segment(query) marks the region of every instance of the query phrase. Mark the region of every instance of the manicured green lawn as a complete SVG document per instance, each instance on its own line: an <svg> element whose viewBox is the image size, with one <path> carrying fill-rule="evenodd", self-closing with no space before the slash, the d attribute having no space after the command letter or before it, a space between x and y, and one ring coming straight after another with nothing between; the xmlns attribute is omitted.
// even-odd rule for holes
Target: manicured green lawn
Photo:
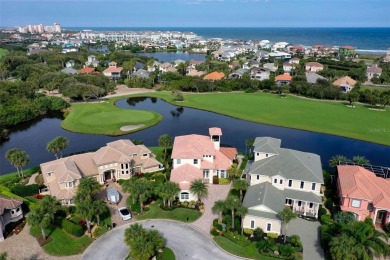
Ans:
<svg viewBox="0 0 390 260"><path fill-rule="evenodd" d="M202 213L196 210L183 208L177 208L171 211L167 211L163 210L159 207L159 203L158 201L153 204L150 207L149 211L140 216L136 216L137 220L154 219L170 219L185 222L187 222L187 218L188 218L188 222L193 222L199 218L202 214Z"/></svg>
<svg viewBox="0 0 390 260"><path fill-rule="evenodd" d="M17 172L13 172L8 174L0 176L0 184L5 184L8 182L14 182L19 179ZM39 167L32 167L34 168L24 169L23 172L25 178L26 178L31 176L39 170Z"/></svg>
<svg viewBox="0 0 390 260"><path fill-rule="evenodd" d="M175 256L174 252L169 248L168 247L164 247L162 253L157 256L157 260L174 260L176 259Z"/></svg>
<svg viewBox="0 0 390 260"><path fill-rule="evenodd" d="M7 49L1 48L0 49L0 58L7 54L9 51Z"/></svg>
<svg viewBox="0 0 390 260"><path fill-rule="evenodd" d="M358 105L354 108L347 107L345 103L304 99L288 95L285 99L277 95L268 93L208 93L206 94L184 94L184 101L180 102L180 106L197 108L226 115L245 120L261 123L330 134L342 136L386 145L390 145L390 109L387 107L386 111L375 111L371 110L366 106ZM139 95L137 96L149 96L160 97L173 104L178 104L172 100L171 92L158 92Z"/></svg>
<svg viewBox="0 0 390 260"><path fill-rule="evenodd" d="M230 253L241 257L244 257L253 259L272 260L276 259L276 258L265 256L259 253L257 248L255 247L255 243L253 242L247 246L246 247L242 247L233 242L227 238L226 238L222 236L218 236L214 238L214 240L221 248Z"/></svg>
<svg viewBox="0 0 390 260"><path fill-rule="evenodd" d="M114 104L117 99L112 99L106 102L96 103L90 103L76 104L72 105L69 115L64 120L61 125L64 129L75 132L91 134L98 134L111 135L113 136L126 134L132 132L138 131L156 124L161 121L162 117L157 112L134 110L118 108ZM127 131L125 132L120 130L120 128L128 125L143 125L143 126L134 130Z"/></svg>
<svg viewBox="0 0 390 260"><path fill-rule="evenodd" d="M66 232L59 228L46 228L46 233L51 239L51 241L43 246L43 248L48 254L56 256L62 256L79 254L83 252L93 241L93 239L89 237L85 236L85 235L79 238L74 238L67 234ZM36 237L41 236L41 232L39 227L31 227L31 234Z"/></svg>

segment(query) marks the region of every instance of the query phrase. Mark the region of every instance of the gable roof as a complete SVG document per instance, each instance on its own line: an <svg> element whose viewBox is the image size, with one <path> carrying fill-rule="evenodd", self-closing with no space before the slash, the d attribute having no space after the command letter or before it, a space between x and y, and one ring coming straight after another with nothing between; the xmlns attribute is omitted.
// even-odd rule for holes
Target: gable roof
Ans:
<svg viewBox="0 0 390 260"><path fill-rule="evenodd" d="M270 137L256 137L256 138L253 144L254 150L256 152L272 153L277 154L277 151L274 149L276 148L280 148L281 144L281 139L278 139Z"/></svg>
<svg viewBox="0 0 390 260"><path fill-rule="evenodd" d="M85 74L91 73L95 71L95 68L86 67L81 69L77 72L82 73L87 73Z"/></svg>
<svg viewBox="0 0 390 260"><path fill-rule="evenodd" d="M315 62L309 62L305 64L305 66L314 67L323 68L324 67L321 63Z"/></svg>
<svg viewBox="0 0 390 260"><path fill-rule="evenodd" d="M171 159L194 159L198 158L199 159L203 158L203 155L215 155L215 150L214 146L210 140L210 137L201 135L192 134L192 135L177 136L174 140Z"/></svg>
<svg viewBox="0 0 390 260"><path fill-rule="evenodd" d="M23 202L23 201L19 199L9 198L1 196L0 197L0 215L2 215L6 209L14 209L20 206ZM0 232L2 232L1 230Z"/></svg>
<svg viewBox="0 0 390 260"><path fill-rule="evenodd" d="M233 147L220 147L220 152L226 156L229 160L233 161L238 153L237 149Z"/></svg>
<svg viewBox="0 0 390 260"><path fill-rule="evenodd" d="M170 182L171 181L175 183L178 183L180 188L183 189L189 189L190 185L191 182L196 179L201 179L203 178L203 174L202 170L195 167L189 164L185 164L181 166L173 169L172 169Z"/></svg>
<svg viewBox="0 0 390 260"><path fill-rule="evenodd" d="M275 81L290 81L292 80L292 76L291 76L288 74L282 74L280 75L279 75L275 77Z"/></svg>
<svg viewBox="0 0 390 260"><path fill-rule="evenodd" d="M243 201L243 205L249 209L258 206L263 205L270 209L276 213L280 212L284 208L285 204L285 200L286 198L281 191L268 182L264 182L256 185L249 186L247 190Z"/></svg>
<svg viewBox="0 0 390 260"><path fill-rule="evenodd" d="M224 78L225 76L226 75L222 72L214 72L210 73L204 76L204 79L207 80L220 80Z"/></svg>
<svg viewBox="0 0 390 260"><path fill-rule="evenodd" d="M306 73L306 81L309 83L314 84L318 82L316 81L320 79L322 80L326 80L326 78L316 73Z"/></svg>
<svg viewBox="0 0 390 260"><path fill-rule="evenodd" d="M357 82L348 76L344 76L344 77L338 79L333 82L333 86L334 85L339 87L346 84L353 86L355 86L356 83Z"/></svg>
<svg viewBox="0 0 390 260"><path fill-rule="evenodd" d="M362 167L355 165L338 165L337 167L339 179L340 188L340 192L342 197L348 197L364 199L372 202L375 207L390 209L390 179L385 179L378 177L372 172Z"/></svg>

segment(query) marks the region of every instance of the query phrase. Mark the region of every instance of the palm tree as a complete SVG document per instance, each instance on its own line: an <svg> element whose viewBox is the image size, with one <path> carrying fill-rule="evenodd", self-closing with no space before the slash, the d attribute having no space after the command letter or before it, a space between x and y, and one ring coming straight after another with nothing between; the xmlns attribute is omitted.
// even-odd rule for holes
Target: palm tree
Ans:
<svg viewBox="0 0 390 260"><path fill-rule="evenodd" d="M282 210L282 211L278 213L278 215L282 220L284 223L285 230L284 239L284 243L286 243L287 231L288 227L288 223L293 219L297 217L297 214L292 211L291 208L287 207Z"/></svg>
<svg viewBox="0 0 390 260"><path fill-rule="evenodd" d="M331 158L329 161L329 166L332 168L336 168L339 163L344 163L348 161L346 157L342 155L336 155L332 157Z"/></svg>
<svg viewBox="0 0 390 260"><path fill-rule="evenodd" d="M7 151L5 156L6 158L10 163L12 165L17 169L18 175L19 176L24 177L22 167L23 167L29 163L29 158L28 154L24 151L17 148L14 148Z"/></svg>
<svg viewBox="0 0 390 260"><path fill-rule="evenodd" d="M43 208L38 205L37 207L32 209L32 210L27 216L27 222L32 226L40 226L43 239L46 240L46 236L44 228L48 226L49 226L51 218L50 213L46 213L43 209Z"/></svg>
<svg viewBox="0 0 390 260"><path fill-rule="evenodd" d="M143 213L143 207L144 207L143 203L152 195L153 185L147 180L143 178L139 179L135 180L137 181L129 180L127 181L122 184L122 187L125 192L129 192L130 193L130 197L132 198L134 203L138 201L140 202L140 205L141 213Z"/></svg>
<svg viewBox="0 0 390 260"><path fill-rule="evenodd" d="M353 156L352 161L356 164L362 165L363 164L370 164L370 161L363 156L359 156L359 155L357 156Z"/></svg>
<svg viewBox="0 0 390 260"><path fill-rule="evenodd" d="M239 206L236 210L236 215L240 217L241 219L241 234L243 234L243 219L248 212L248 208L247 208L243 206Z"/></svg>
<svg viewBox="0 0 390 260"><path fill-rule="evenodd" d="M222 222L222 214L225 209L225 202L221 200L217 200L219 201L215 201L213 208L212 206L212 211L215 215L216 212L218 215L218 223L221 224Z"/></svg>
<svg viewBox="0 0 390 260"><path fill-rule="evenodd" d="M233 183L233 189L238 190L239 190L240 194L240 202L242 202L243 198L243 191L246 190L247 190L248 186L249 186L247 181L245 180L240 179L238 180L237 181Z"/></svg>
<svg viewBox="0 0 390 260"><path fill-rule="evenodd" d="M335 237L332 238L329 244L330 248L330 253L332 257L332 259L340 259L353 260L357 259L356 256L352 251L354 251L356 244L356 242L354 238L349 236L348 235L343 233L339 236ZM368 259L370 258L366 258L364 259Z"/></svg>
<svg viewBox="0 0 390 260"><path fill-rule="evenodd" d="M254 142L254 139L253 138L249 138L247 139L246 139L245 143L247 148L248 154L249 158L250 156Z"/></svg>
<svg viewBox="0 0 390 260"><path fill-rule="evenodd" d="M208 188L206 184L201 180L203 179L196 179L192 181L190 185L190 191L191 193L196 195L197 196L199 201L201 201L201 198L206 197L207 197L208 193Z"/></svg>
<svg viewBox="0 0 390 260"><path fill-rule="evenodd" d="M59 152L66 148L68 146L68 142L69 142L67 138L60 136L58 136L52 140L48 143L46 147L47 151L54 153L54 154L57 160L58 158L58 152ZM61 153L61 158L62 156L62 152Z"/></svg>
<svg viewBox="0 0 390 260"><path fill-rule="evenodd" d="M76 202L82 200L86 199L90 199L101 190L101 186L97 181L95 178L82 178L79 183L77 191L75 200Z"/></svg>
<svg viewBox="0 0 390 260"><path fill-rule="evenodd" d="M233 164L227 171L228 175L232 178L233 182L234 182L236 178L240 178L242 174L242 170L240 168L239 169L237 164Z"/></svg>
<svg viewBox="0 0 390 260"><path fill-rule="evenodd" d="M180 191L180 189L177 183L175 183L167 181L167 182L164 183L157 188L156 193L162 198L164 206L165 206L167 201L168 206L169 207L171 207L172 203L172 202L176 197Z"/></svg>
<svg viewBox="0 0 390 260"><path fill-rule="evenodd" d="M77 213L85 220L87 225L88 233L91 233L91 226L90 220L91 220L94 213L92 209L93 209L93 201L92 199L87 197L83 200L76 201L76 213Z"/></svg>
<svg viewBox="0 0 390 260"><path fill-rule="evenodd" d="M239 198L233 195L229 195L225 201L225 206L226 208L231 210L232 225L232 229L234 229L234 225L235 209L236 209L241 206L241 204Z"/></svg>
<svg viewBox="0 0 390 260"><path fill-rule="evenodd" d="M94 200L92 204L92 209L95 214L96 214L97 224L99 227L100 225L100 215L106 212L107 212L108 209L106 203L104 201L100 200Z"/></svg>
<svg viewBox="0 0 390 260"><path fill-rule="evenodd" d="M55 197L51 196L44 196L44 197L41 201L40 206L42 207L43 211L49 214L50 214L52 223L54 223L54 217L57 212L61 209L61 205L60 203Z"/></svg>
<svg viewBox="0 0 390 260"><path fill-rule="evenodd" d="M165 134L160 136L158 141L159 145L159 146L164 147L164 156L163 160L165 161L166 160L167 152L167 148L171 146L172 146L172 138L167 134Z"/></svg>

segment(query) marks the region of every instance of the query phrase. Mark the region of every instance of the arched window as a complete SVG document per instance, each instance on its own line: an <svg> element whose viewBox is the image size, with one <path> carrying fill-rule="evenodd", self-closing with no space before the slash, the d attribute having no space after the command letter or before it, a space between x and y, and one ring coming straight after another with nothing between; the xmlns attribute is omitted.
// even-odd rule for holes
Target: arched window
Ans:
<svg viewBox="0 0 390 260"><path fill-rule="evenodd" d="M182 200L187 199L188 201L189 197L189 193L187 192L182 192L181 195L181 197L180 197Z"/></svg>

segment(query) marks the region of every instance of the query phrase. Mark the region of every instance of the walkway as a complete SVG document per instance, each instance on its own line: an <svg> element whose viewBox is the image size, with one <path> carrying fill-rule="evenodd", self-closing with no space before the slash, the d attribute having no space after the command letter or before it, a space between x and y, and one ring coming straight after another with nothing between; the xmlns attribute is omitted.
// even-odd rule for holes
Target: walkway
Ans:
<svg viewBox="0 0 390 260"><path fill-rule="evenodd" d="M154 228L160 231L166 241L166 246L173 250L178 260L187 259L221 259L228 260L239 259L224 252L215 245L209 236L198 231L187 224L181 222L165 220L146 220L146 221L137 222L141 224L146 228L150 229ZM90 245L84 253L82 257L83 260L95 260L118 259L125 259L129 252L129 248L124 242L124 231L130 225L123 225L123 226L116 228Z"/></svg>
<svg viewBox="0 0 390 260"><path fill-rule="evenodd" d="M288 235L292 235L294 234L298 235L301 239L303 246L303 259L325 259L323 250L320 244L320 224L317 220L316 222L306 220L299 218L291 220L288 226Z"/></svg>
<svg viewBox="0 0 390 260"><path fill-rule="evenodd" d="M213 219L217 218L218 216L217 214L213 214L211 209L214 205L214 202L218 200L225 200L229 192L231 187L231 183L227 185L220 185L208 184L208 192L209 194L207 198L202 199L203 202L205 206L205 211L200 218L196 221L191 224L195 226L208 234L209 234L211 226L212 226Z"/></svg>

